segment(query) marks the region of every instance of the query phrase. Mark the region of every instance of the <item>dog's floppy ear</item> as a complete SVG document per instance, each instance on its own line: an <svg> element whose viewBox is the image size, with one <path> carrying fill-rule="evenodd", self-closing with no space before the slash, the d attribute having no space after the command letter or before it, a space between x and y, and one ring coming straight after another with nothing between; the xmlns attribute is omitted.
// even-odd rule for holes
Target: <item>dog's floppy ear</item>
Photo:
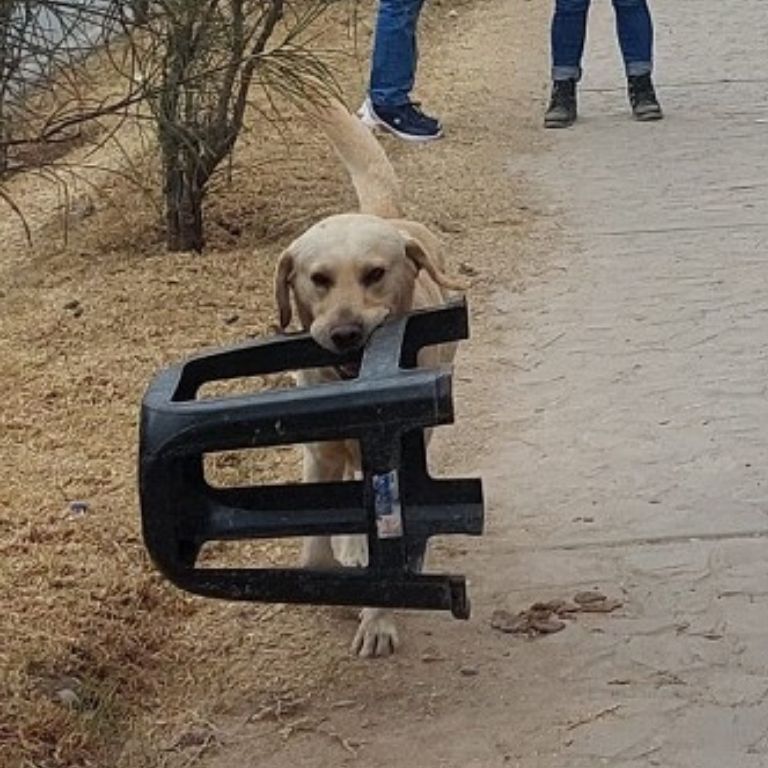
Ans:
<svg viewBox="0 0 768 768"><path fill-rule="evenodd" d="M289 248L281 254L276 267L274 288L275 292L275 299L278 312L279 327L284 330L290 323L292 316L292 309L290 293L290 287L294 272L294 258L293 254Z"/></svg>
<svg viewBox="0 0 768 768"><path fill-rule="evenodd" d="M424 269L431 278L440 286L444 288L460 291L467 290L467 286L459 280L454 280L443 273L440 267L417 239L406 235L406 243L405 247L406 255L412 262L415 266L417 270Z"/></svg>

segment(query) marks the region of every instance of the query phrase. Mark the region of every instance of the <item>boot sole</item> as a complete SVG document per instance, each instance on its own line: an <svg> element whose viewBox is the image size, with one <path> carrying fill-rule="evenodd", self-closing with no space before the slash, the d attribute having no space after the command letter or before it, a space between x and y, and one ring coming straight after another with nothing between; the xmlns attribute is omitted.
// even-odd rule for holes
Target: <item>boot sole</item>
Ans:
<svg viewBox="0 0 768 768"><path fill-rule="evenodd" d="M633 116L636 121L643 122L647 122L658 121L664 118L663 112L659 111L651 111L653 112L639 113L633 113Z"/></svg>
<svg viewBox="0 0 768 768"><path fill-rule="evenodd" d="M548 129L561 129L570 127L575 124L576 120L572 120L565 121L549 120L544 120L544 127Z"/></svg>

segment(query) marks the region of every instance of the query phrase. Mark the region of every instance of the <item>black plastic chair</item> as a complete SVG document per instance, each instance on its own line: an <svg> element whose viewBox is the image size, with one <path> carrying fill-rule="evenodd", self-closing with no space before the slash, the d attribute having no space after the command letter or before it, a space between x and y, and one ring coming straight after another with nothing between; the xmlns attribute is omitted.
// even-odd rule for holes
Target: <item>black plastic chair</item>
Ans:
<svg viewBox="0 0 768 768"><path fill-rule="evenodd" d="M423 429L453 422L452 371L415 368L418 351L425 346L468 338L467 308L463 300L387 322L373 333L363 352L342 356L330 354L305 333L254 341L196 357L159 373L146 391L141 410L139 477L144 541L155 564L176 586L199 595L234 600L450 610L458 619L470 616L464 576L419 573L427 538L440 534L482 534L484 513L481 481L474 479L432 479L427 472ZM341 439L358 439L362 458L361 481L218 488L204 480L204 455L213 452ZM362 533L368 537L369 567L322 570L295 568L196 568L197 558L205 542ZM359 377L322 385L198 400L199 389L207 382L354 362L361 361Z"/></svg>

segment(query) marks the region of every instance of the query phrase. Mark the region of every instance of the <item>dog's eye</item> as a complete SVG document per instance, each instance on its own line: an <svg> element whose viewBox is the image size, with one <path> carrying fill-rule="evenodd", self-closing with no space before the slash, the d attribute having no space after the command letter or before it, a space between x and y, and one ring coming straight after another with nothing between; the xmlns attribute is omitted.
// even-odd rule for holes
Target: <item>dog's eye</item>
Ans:
<svg viewBox="0 0 768 768"><path fill-rule="evenodd" d="M365 273L363 280L364 285L369 286L373 285L379 282L384 278L386 271L383 267L376 267Z"/></svg>
<svg viewBox="0 0 768 768"><path fill-rule="evenodd" d="M310 278L312 282L317 288L326 289L330 288L333 283L331 277L324 273L313 273Z"/></svg>

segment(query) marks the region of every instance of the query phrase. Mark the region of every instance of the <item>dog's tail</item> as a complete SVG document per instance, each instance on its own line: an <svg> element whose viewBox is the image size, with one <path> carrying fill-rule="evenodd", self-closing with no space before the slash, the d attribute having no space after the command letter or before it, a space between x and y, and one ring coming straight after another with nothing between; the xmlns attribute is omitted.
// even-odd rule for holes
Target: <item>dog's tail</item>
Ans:
<svg viewBox="0 0 768 768"><path fill-rule="evenodd" d="M361 212L375 215L385 218L402 218L400 186L393 168L382 147L368 128L341 103L335 99L329 99L307 108L311 115L317 121L346 168L356 191Z"/></svg>

